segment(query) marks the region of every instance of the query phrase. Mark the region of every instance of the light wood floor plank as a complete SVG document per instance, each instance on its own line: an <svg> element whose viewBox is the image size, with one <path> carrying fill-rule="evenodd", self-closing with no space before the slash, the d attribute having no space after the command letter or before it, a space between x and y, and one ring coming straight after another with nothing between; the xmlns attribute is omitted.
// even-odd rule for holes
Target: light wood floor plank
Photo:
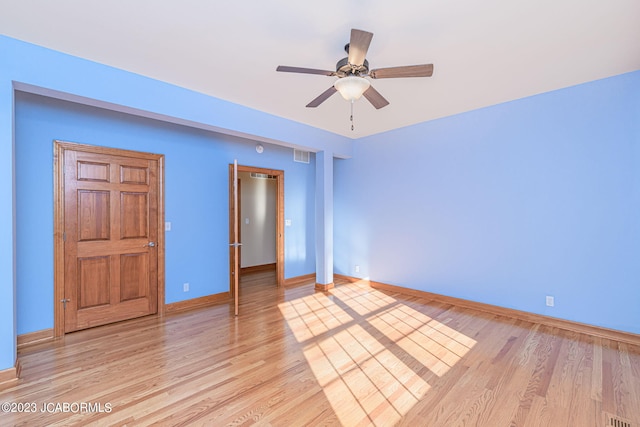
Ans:
<svg viewBox="0 0 640 427"><path fill-rule="evenodd" d="M258 425L285 426L309 425L382 426L586 426L605 427L605 410L640 427L640 347L599 337L595 337L392 292L372 289L365 284L336 281L337 286L328 293L316 292L312 281L285 288L276 288L274 272L260 272L242 277L240 316L235 318L229 305L219 305L157 317L147 317L69 334L60 340L28 344L19 349L22 377L0 392L0 402L36 404L36 413L0 412L0 426L79 425L224 425L233 426ZM102 411L42 412L42 404L83 403L99 404Z"/></svg>

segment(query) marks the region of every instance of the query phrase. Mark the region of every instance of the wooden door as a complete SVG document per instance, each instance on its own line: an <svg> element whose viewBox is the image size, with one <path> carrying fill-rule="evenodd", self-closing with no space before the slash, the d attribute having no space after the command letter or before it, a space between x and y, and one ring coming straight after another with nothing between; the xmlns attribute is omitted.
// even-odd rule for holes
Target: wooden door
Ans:
<svg viewBox="0 0 640 427"><path fill-rule="evenodd" d="M234 160L233 169L233 192L232 196L233 208L233 221L232 242L230 245L232 249L232 253L231 255L233 264L232 268L233 282L234 308L234 313L237 317L239 313L239 295L240 255L239 251L241 244L239 240L239 206L238 208L239 198L238 189L239 185L237 160Z"/></svg>
<svg viewBox="0 0 640 427"><path fill-rule="evenodd" d="M75 147L70 144L63 146L63 200L64 295L62 299L64 314L64 331L68 332L156 313L158 309L159 189L159 155L99 148Z"/></svg>

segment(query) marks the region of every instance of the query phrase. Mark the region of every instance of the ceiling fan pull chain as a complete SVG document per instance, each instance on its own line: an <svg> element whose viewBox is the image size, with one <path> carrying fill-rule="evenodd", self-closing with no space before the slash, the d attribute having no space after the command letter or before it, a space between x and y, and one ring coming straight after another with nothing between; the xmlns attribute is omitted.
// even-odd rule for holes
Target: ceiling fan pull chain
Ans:
<svg viewBox="0 0 640 427"><path fill-rule="evenodd" d="M353 111L354 101L352 100L350 104L351 113L350 115L351 127L351 131L354 131L353 116Z"/></svg>

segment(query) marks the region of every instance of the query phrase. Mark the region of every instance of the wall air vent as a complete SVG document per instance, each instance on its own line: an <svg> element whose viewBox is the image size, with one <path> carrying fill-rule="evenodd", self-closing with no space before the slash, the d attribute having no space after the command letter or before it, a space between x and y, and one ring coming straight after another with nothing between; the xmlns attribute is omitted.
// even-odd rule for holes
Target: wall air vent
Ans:
<svg viewBox="0 0 640 427"><path fill-rule="evenodd" d="M301 150L294 149L294 161L297 162L309 164L310 162L310 152Z"/></svg>
<svg viewBox="0 0 640 427"><path fill-rule="evenodd" d="M256 179L270 179L275 180L277 176L273 175L265 174L261 173L251 172L250 177Z"/></svg>
<svg viewBox="0 0 640 427"><path fill-rule="evenodd" d="M632 427L632 426L631 422L613 414L605 413L606 427Z"/></svg>

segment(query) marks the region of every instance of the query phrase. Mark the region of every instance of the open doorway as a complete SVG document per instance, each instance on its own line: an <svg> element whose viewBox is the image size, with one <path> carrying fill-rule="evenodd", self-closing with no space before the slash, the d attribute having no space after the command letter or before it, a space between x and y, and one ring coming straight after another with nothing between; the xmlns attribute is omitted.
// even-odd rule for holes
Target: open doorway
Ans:
<svg viewBox="0 0 640 427"><path fill-rule="evenodd" d="M242 243L237 265L235 258L235 251L230 246L230 293L234 296L234 282L236 274L239 280L243 270L251 267L260 268L273 268L275 263L276 280L277 286L282 286L284 282L284 171L239 165L237 169L238 183L238 208L236 212L234 200L234 167L232 163L229 167L229 243L238 242ZM234 218L238 224L237 228L239 235L235 236Z"/></svg>
<svg viewBox="0 0 640 427"><path fill-rule="evenodd" d="M244 171L238 173L239 239L243 244L240 251L240 271L241 275L252 272L269 271L275 271L277 250L276 243L276 220L277 184L275 176L262 173Z"/></svg>

